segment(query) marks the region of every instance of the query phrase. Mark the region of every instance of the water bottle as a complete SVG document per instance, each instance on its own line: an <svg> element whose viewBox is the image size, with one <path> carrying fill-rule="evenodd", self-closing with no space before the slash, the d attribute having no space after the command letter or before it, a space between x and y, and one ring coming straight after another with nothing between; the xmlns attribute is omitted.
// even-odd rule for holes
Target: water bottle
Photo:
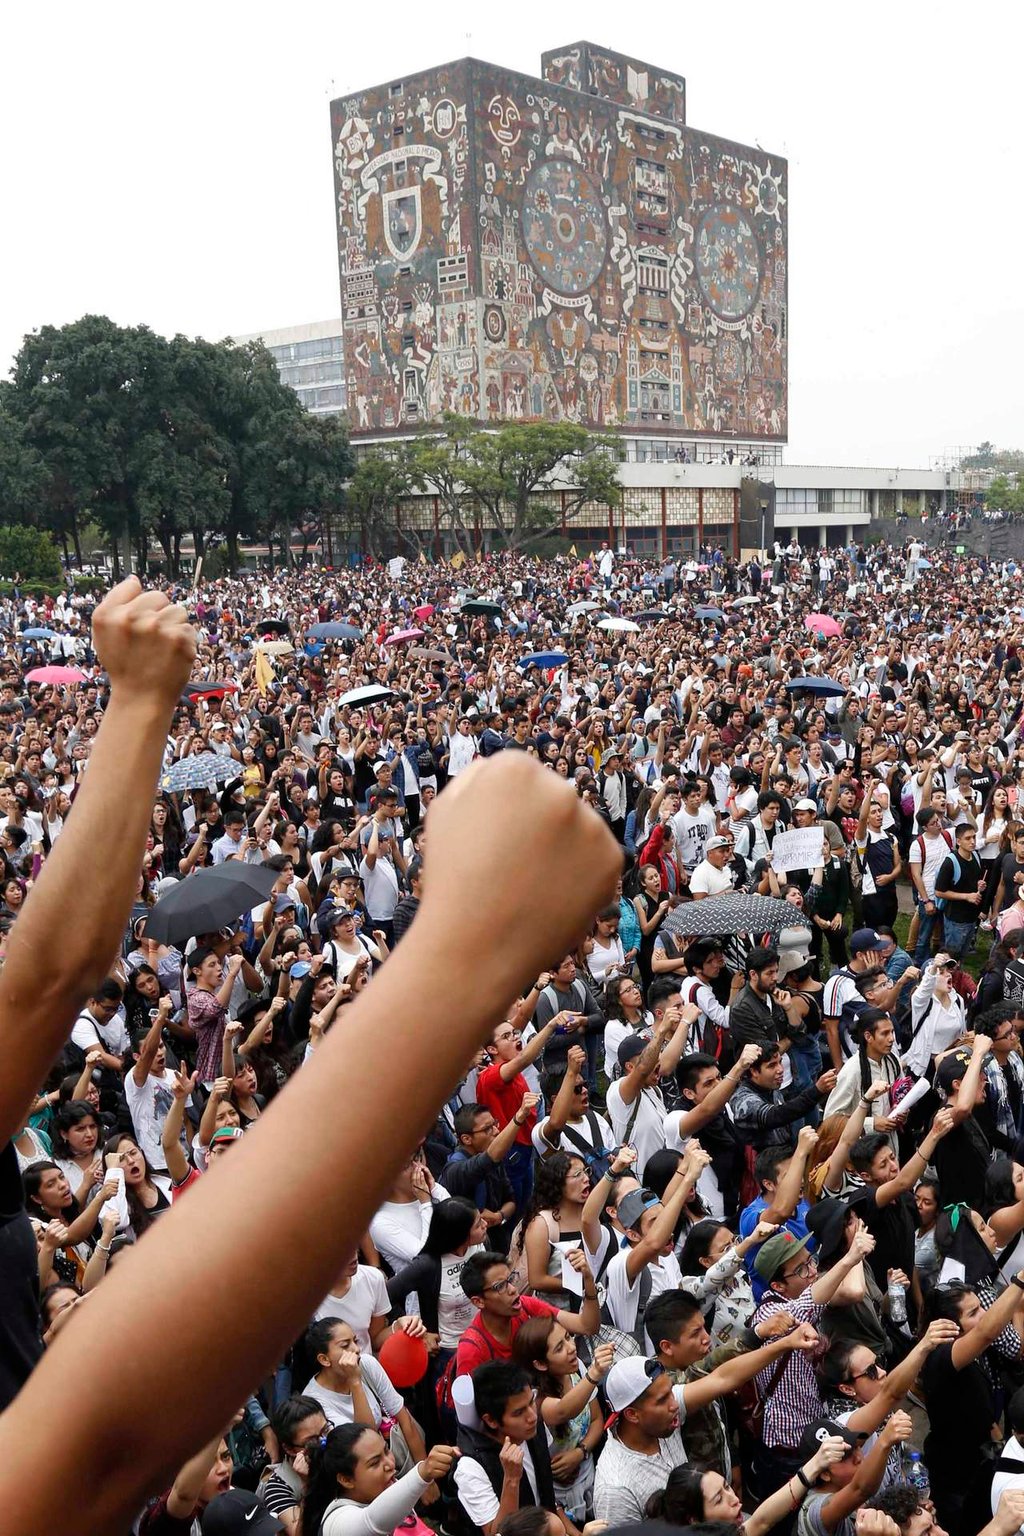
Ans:
<svg viewBox="0 0 1024 1536"><path fill-rule="evenodd" d="M905 1483L914 1489L922 1504L928 1500L930 1493L929 1476L920 1452L912 1451L909 1457L909 1463L905 1470Z"/></svg>
<svg viewBox="0 0 1024 1536"><path fill-rule="evenodd" d="M906 1287L895 1281L890 1281L887 1290L890 1320L894 1328L899 1328L907 1332Z"/></svg>

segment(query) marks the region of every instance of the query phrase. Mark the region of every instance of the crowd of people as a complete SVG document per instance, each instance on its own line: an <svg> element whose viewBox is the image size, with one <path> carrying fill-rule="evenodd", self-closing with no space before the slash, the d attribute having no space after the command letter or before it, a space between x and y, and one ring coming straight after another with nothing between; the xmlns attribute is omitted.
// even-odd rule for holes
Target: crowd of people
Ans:
<svg viewBox="0 0 1024 1536"><path fill-rule="evenodd" d="M1024 617L1018 570L912 544L818 550L792 544L742 563L713 547L653 564L604 546L585 559L491 556L457 570L423 561L250 576L184 588L38 600L18 593L0 607L0 1037L6 1029L0 1254L0 1434L88 1371L96 1403L118 1408L93 1429L122 1469L88 1532L217 1533L546 1536L643 1523L817 1536L1012 1536L1024 1521ZM174 1324L146 1340L147 1273ZM126 1356L134 1327L150 1364Z"/></svg>

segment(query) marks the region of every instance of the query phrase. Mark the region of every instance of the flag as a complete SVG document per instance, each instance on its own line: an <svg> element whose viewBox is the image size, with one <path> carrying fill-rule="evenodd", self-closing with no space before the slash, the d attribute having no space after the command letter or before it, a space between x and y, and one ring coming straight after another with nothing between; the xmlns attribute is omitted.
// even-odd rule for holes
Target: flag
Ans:
<svg viewBox="0 0 1024 1536"><path fill-rule="evenodd" d="M466 559L465 553L461 550L451 557L450 563L452 568L458 570L465 563Z"/></svg>
<svg viewBox="0 0 1024 1536"><path fill-rule="evenodd" d="M578 552L575 544L570 546L569 553L574 557L578 558Z"/></svg>
<svg viewBox="0 0 1024 1536"><path fill-rule="evenodd" d="M266 652L261 649L257 648L255 652L255 678L258 691L264 694L268 693L275 676L273 665Z"/></svg>
<svg viewBox="0 0 1024 1536"><path fill-rule="evenodd" d="M419 564L427 564L427 560L424 552L420 549L419 556Z"/></svg>
<svg viewBox="0 0 1024 1536"><path fill-rule="evenodd" d="M476 554L476 558L477 562L482 562L483 558L482 549L478 547Z"/></svg>

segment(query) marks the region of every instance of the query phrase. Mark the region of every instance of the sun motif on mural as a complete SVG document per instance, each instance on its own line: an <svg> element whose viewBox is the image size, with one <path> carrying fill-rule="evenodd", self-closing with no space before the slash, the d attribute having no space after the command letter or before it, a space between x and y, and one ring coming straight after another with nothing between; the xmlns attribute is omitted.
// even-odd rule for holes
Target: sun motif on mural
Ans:
<svg viewBox="0 0 1024 1536"><path fill-rule="evenodd" d="M770 160L765 170L759 174L756 185L757 203L756 212L780 222L780 211L786 200L781 192L782 178L780 172L773 172Z"/></svg>
<svg viewBox="0 0 1024 1536"><path fill-rule="evenodd" d="M522 232L530 259L537 272L554 291L569 296L581 295L591 287L603 268L607 250L607 224L597 185L585 171L565 160L552 160L538 166L527 179L522 206Z"/></svg>
<svg viewBox="0 0 1024 1536"><path fill-rule="evenodd" d="M753 308L759 292L762 269L761 252L753 226L741 212L734 207L718 206L705 212L699 224L696 241L696 263L698 283L705 301L716 315L728 322L740 321Z"/></svg>

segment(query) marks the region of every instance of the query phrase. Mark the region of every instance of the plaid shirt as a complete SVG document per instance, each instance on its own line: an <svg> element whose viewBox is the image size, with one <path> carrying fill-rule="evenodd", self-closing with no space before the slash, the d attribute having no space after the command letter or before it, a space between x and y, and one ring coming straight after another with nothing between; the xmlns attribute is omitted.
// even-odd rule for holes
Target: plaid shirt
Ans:
<svg viewBox="0 0 1024 1536"><path fill-rule="evenodd" d="M781 1371L779 1360L764 1368L755 1379L758 1399L765 1402L763 1437L766 1448L798 1446L804 1428L822 1415L822 1400L815 1373L812 1352L797 1350L785 1356ZM826 1308L810 1299L809 1289L793 1302L770 1290L764 1294L751 1320L752 1327L779 1312L788 1311L797 1322L818 1326Z"/></svg>
<svg viewBox="0 0 1024 1536"><path fill-rule="evenodd" d="M1010 1056L1006 1063L1005 1072L991 1053L983 1062L983 1071L988 1101L994 1112L996 1131L1010 1142L1015 1142L1024 1127L1024 1116L1020 1112L1020 1106L1024 1106L1024 1061L1016 1054ZM1016 1114L1006 1080L1006 1071L1014 1078L1018 1108Z"/></svg>

